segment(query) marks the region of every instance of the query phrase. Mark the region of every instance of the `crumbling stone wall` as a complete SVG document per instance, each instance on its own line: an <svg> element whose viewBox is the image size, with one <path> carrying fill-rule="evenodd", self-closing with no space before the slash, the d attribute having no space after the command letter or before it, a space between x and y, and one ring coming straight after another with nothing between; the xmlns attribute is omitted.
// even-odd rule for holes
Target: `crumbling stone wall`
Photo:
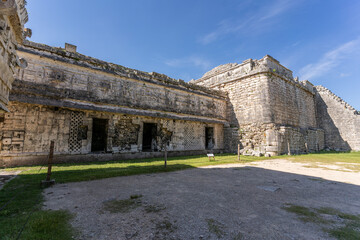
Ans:
<svg viewBox="0 0 360 240"><path fill-rule="evenodd" d="M26 2L23 0L8 0L0 2L0 112L8 111L7 107L9 94L14 77L18 67L25 67L26 63L23 59L19 59L16 52L17 46L22 43L27 34L29 35L30 30L24 30L24 24L27 22L28 18L27 12L25 6Z"/></svg>
<svg viewBox="0 0 360 240"><path fill-rule="evenodd" d="M8 155L18 155L25 152L35 154L47 154L49 150L50 141L54 140L56 144L55 147L57 152L68 151L68 144L61 144L64 143L68 143L69 135L69 128L64 127L70 125L70 112L62 109L58 110L48 106L32 105L15 102L11 102L9 106L10 113L3 113L0 117L0 132L1 144L0 148L1 152L1 156Z"/></svg>
<svg viewBox="0 0 360 240"><path fill-rule="evenodd" d="M241 152L245 154L256 155L268 154L272 155L281 154L289 151L287 142L289 142L289 148L292 153L297 153L322 149L321 130L316 129L316 123L313 85L307 81L300 82L293 78L290 70L282 66L278 61L267 55L263 59L257 60L249 59L240 64L226 64L215 68L207 73L200 79L192 81L192 83L206 86L224 91L228 93L229 100L228 107L228 118L229 124L225 129L225 141L229 151L236 151L238 142L242 148ZM312 137L314 130L316 133L316 138ZM287 130L282 130L285 126ZM286 142L282 139L288 139Z"/></svg>
<svg viewBox="0 0 360 240"><path fill-rule="evenodd" d="M271 115L268 106L269 102L267 77L263 75L254 75L247 78L245 78L240 81L235 81L224 85L221 89L225 91L228 91L231 104L229 117L231 135L229 137L231 138L229 147L233 147L229 151L237 151L237 144L240 143L242 149L250 149L255 150L255 148L259 148L264 142L262 130L264 124L270 121Z"/></svg>
<svg viewBox="0 0 360 240"><path fill-rule="evenodd" d="M324 131L320 129L304 129L291 127L281 126L276 130L277 136L276 136L278 143L278 150L277 150L279 154L286 154L290 152L292 154L297 154L309 152L315 152L320 150L324 148ZM276 146L275 144L272 146Z"/></svg>
<svg viewBox="0 0 360 240"><path fill-rule="evenodd" d="M272 122L282 125L288 125L296 127L307 128L311 127L316 128L316 123L315 110L314 93L312 84L308 82L298 82L283 78L277 75L269 74L269 94L270 98L269 101L270 105ZM303 84L308 84L306 89Z"/></svg>
<svg viewBox="0 0 360 240"><path fill-rule="evenodd" d="M162 74L144 72L109 63L77 53L76 46L67 44L68 49L56 48L27 41L19 50L18 55L28 60L28 68L19 71L10 97L12 113L0 115L0 154L3 166L17 162L30 164L46 157L51 139L55 141L55 155L72 160L87 156L94 160L122 156L131 157L160 156L153 153L160 149L161 141L160 132L165 131L171 134L171 139L167 147L168 152L220 151L224 148L228 151L235 152L239 143L243 154L254 155L271 155L319 151L326 146L339 146L339 137L354 150L358 145L359 124L356 110L352 116L348 111L342 112L338 110L339 104L327 99L328 93L319 88L316 92L311 82L294 79L290 70L268 55L259 60L247 60L240 64L226 64L215 68L207 73L200 79L186 83L181 80L172 79ZM346 122L352 126L351 134L340 134L345 128L336 116L346 114ZM325 117L325 109L329 107L335 111L328 111L329 119L335 121L331 127ZM101 143L99 148L92 148L97 137ZM334 126L338 127L339 133L335 133ZM326 135L333 130L333 135ZM100 127L103 133L99 135Z"/></svg>
<svg viewBox="0 0 360 240"><path fill-rule="evenodd" d="M93 111L83 111L42 105L38 105L15 102L10 102L9 108L11 112L0 115L0 166L8 166L20 164L29 164L40 163L45 160L48 153L51 140L55 141L55 156L75 155L72 159L76 159L80 155L91 154L92 130L93 118L108 119L106 152L112 154L130 153L137 154L141 158L142 149L143 127L143 123L155 123L158 128L164 127L173 134L167 151L189 151L193 150L200 151L205 151L205 127L214 127L214 137L215 141L214 150L220 150L224 148L223 141L223 124L210 123L158 118Z"/></svg>
<svg viewBox="0 0 360 240"><path fill-rule="evenodd" d="M347 151L349 150L360 151L360 113L339 97L334 94L328 89L322 86L316 86L316 99L317 119L319 127L325 130L325 147L330 149Z"/></svg>
<svg viewBox="0 0 360 240"><path fill-rule="evenodd" d="M114 129L112 141L112 146L115 151L131 150L131 145L137 145L138 143L138 137L140 128L140 124L134 124L131 117L129 116L121 116L121 117L117 122L115 121L114 125Z"/></svg>
<svg viewBox="0 0 360 240"><path fill-rule="evenodd" d="M14 112L4 116L4 124L0 125L0 130L8 130L12 132L2 134L3 147L0 155L5 162L21 162L27 164L40 161L48 153L50 140L55 140L55 155L69 160L84 159L78 156L90 155L95 156L106 154L122 154L130 157L159 156L143 152L143 139L144 123L155 123L157 128L163 127L172 132L172 138L168 147L168 152L184 152L190 154L194 151L205 151L205 127L214 127L214 140L215 144L212 150L220 151L224 148L223 135L223 126L226 122L227 106L227 94L221 91L208 89L203 87L170 78L164 75L156 73L147 73L108 63L77 53L74 45L69 49L55 48L40 44L26 42L18 51L19 56L26 58L28 62L28 67L18 72L17 79L14 83L10 98ZM159 136L154 136L155 146L151 151L158 151L160 142ZM101 122L104 133L94 135ZM15 137L24 138L22 143ZM18 130L16 126L14 122L19 122ZM18 144L12 146L9 142ZM18 118L19 113L23 118Z"/></svg>
<svg viewBox="0 0 360 240"><path fill-rule="evenodd" d="M40 44L26 42L25 46L20 49L19 55L27 59L28 67L18 73L18 80L14 82L14 89L12 93L12 100L19 99L33 103L64 106L94 110L118 111L122 113L139 114L142 110L146 110L148 115L155 117L170 117L164 112L178 113L201 117L207 117L225 120L226 116L226 94L219 91L211 90L172 79L157 73L146 73L130 69L100 61L77 53L70 52ZM29 95L37 95L36 99L31 100ZM103 104L98 106L91 103ZM148 110L155 110L158 112L152 112Z"/></svg>

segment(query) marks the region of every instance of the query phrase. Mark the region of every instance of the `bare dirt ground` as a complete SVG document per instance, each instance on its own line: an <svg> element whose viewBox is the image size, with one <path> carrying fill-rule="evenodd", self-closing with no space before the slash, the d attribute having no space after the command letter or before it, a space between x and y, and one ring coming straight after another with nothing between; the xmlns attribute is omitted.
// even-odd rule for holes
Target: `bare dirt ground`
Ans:
<svg viewBox="0 0 360 240"><path fill-rule="evenodd" d="M329 207L351 214L360 214L360 173L316 168L308 168L307 164L295 163L285 160L268 160L249 164L235 164L207 167L174 172L111 178L100 180L56 185L47 189L43 193L46 199L44 208L56 210L61 209L68 210L75 215L72 224L79 232L77 239L240 239L333 239L323 230L323 226L309 222L301 221L296 214L284 210L284 206L290 204L313 208Z"/></svg>

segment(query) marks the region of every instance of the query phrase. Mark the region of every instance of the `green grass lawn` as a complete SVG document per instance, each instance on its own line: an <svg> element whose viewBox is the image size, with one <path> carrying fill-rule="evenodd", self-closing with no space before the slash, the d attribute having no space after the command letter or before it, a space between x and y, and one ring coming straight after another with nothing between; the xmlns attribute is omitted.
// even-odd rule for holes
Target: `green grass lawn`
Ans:
<svg viewBox="0 0 360 240"><path fill-rule="evenodd" d="M47 170L45 167L39 171L40 166L29 167L9 168L5 170L22 170L18 177L6 184L0 192L0 209L6 202L10 202L4 209L0 210L0 240L16 239L23 228L20 239L50 239L54 240L59 239L63 240L67 239L71 239L76 232L70 226L69 221L72 217L67 211L47 211L41 210L43 199L41 194L40 181L45 179ZM123 176L174 171L203 166L233 163L238 163L236 154L222 154L216 156L216 161L211 161L205 156L172 157L168 159L168 167L164 169L164 162L161 158L104 162L60 164L53 166L52 177L59 183L85 181L119 176ZM292 156L280 156L280 158L289 158L294 161L333 163L360 163L360 153L323 153L319 154L315 154ZM243 163L268 159L270 158L259 157L241 156L241 161Z"/></svg>
<svg viewBox="0 0 360 240"><path fill-rule="evenodd" d="M306 163L308 167L319 167L325 169L329 169L324 166L329 165L335 165L341 167L337 170L342 171L360 171L360 152L341 153L335 152L329 152L331 153L324 152L320 152L322 153L317 153L302 155L286 156L286 155L275 157L278 158L285 158L294 162Z"/></svg>
<svg viewBox="0 0 360 240"><path fill-rule="evenodd" d="M360 165L360 152L351 152L347 153L337 152L331 152L329 153L325 152L322 152L318 153L299 155L289 156L283 155L278 157L284 158L284 157L290 160L293 160L299 162L307 162L305 163L313 162L317 162L330 164L341 163L359 163Z"/></svg>

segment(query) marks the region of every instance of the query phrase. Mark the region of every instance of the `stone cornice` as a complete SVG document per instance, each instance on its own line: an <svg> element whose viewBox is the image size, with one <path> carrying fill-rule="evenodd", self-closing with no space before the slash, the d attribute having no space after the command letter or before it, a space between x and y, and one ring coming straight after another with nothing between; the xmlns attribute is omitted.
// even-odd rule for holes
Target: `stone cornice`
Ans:
<svg viewBox="0 0 360 240"><path fill-rule="evenodd" d="M10 95L10 100L15 101L29 103L38 103L33 101L37 99L48 99L50 103L59 102L55 105L62 106L67 99L71 99L75 102L88 102L88 105L97 106L98 111L107 111L106 107L102 110L100 106L116 106L117 108L132 109L136 112L141 111L146 111L169 112L173 114L183 114L196 116L199 118L213 118L222 119L223 117L216 112L204 114L197 113L196 110L190 109L184 110L174 109L166 105L153 107L145 102L143 104L139 104L119 98L100 98L88 91L82 90L76 90L69 88L55 88L45 84L36 83L19 80L15 80L13 84L13 88ZM47 105L45 100L41 104Z"/></svg>
<svg viewBox="0 0 360 240"><path fill-rule="evenodd" d="M234 63L221 65L213 69L207 73L205 73L203 77L197 80L192 80L191 82L196 84L200 84L214 77L218 76L223 79L218 81L224 83L229 79L230 82L232 78L240 78L243 76L247 76L255 72L272 71L284 76L286 78L293 79L292 75L292 71L280 64L278 60L275 59L269 55L267 55L260 60L252 59L248 59L244 61L240 64ZM228 76L221 76L221 74L225 74ZM225 67L230 64L229 68Z"/></svg>
<svg viewBox="0 0 360 240"><path fill-rule="evenodd" d="M268 55L259 60L248 59L244 61L240 64L231 64L233 67L228 68L224 65L219 66L221 70L221 66L225 66L223 70L218 71L217 68L210 71L216 70L213 74L206 74L201 78L197 80L193 80L192 83L193 83L213 88L217 88L235 81L241 80L250 77L260 74L267 74L270 76L275 76L314 95L313 85L308 81L299 81L292 76L292 71L280 64L279 61ZM214 78L213 80L210 78Z"/></svg>
<svg viewBox="0 0 360 240"><path fill-rule="evenodd" d="M79 110L95 111L111 113L122 114L127 114L131 115L152 117L159 118L165 118L177 120L192 121L211 123L215 123L226 124L227 122L226 120L222 119L207 117L198 116L186 114L181 114L170 112L160 111L145 109L139 109L131 108L123 106L118 106L107 104L99 104L71 99L62 99L62 101L43 96L12 94L9 99L13 102L17 102L31 104L36 104L40 105L58 107Z"/></svg>
<svg viewBox="0 0 360 240"><path fill-rule="evenodd" d="M324 93L328 95L341 104L347 109L354 112L355 115L360 115L360 111L358 111L353 107L341 98L332 92L332 91L325 87L320 85L316 86L315 87L316 91L320 93Z"/></svg>

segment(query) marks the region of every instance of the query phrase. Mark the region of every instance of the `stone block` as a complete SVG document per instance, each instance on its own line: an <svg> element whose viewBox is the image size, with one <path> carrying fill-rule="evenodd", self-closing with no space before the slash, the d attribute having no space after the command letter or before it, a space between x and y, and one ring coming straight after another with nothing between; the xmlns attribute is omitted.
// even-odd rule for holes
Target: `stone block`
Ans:
<svg viewBox="0 0 360 240"><path fill-rule="evenodd" d="M10 138L3 138L2 140L2 144L5 145L10 145L12 143L12 139Z"/></svg>

